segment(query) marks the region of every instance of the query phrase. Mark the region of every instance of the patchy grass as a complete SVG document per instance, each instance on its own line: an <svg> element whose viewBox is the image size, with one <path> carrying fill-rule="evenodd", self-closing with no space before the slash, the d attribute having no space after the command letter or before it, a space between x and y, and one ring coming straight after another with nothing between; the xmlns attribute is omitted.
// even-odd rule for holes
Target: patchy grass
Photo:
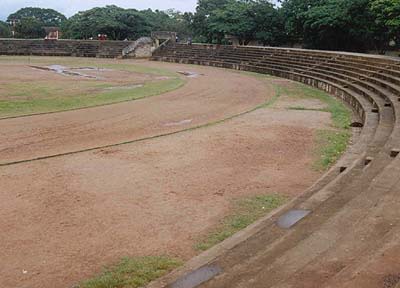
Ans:
<svg viewBox="0 0 400 288"><path fill-rule="evenodd" d="M212 247L235 234L237 232L245 228L271 211L282 205L286 201L285 197L278 195L262 195L238 200L233 203L233 209L232 214L223 219L216 229L210 232L206 237L195 244L195 249L198 250L204 251Z"/></svg>
<svg viewBox="0 0 400 288"><path fill-rule="evenodd" d="M141 287L173 270L175 268L183 264L181 261L176 259L172 259L168 257L141 257L137 258L124 258L115 266L105 270L102 274L98 276L83 282L77 287L81 288L136 288Z"/></svg>
<svg viewBox="0 0 400 288"><path fill-rule="evenodd" d="M325 130L319 130L316 137L317 145L316 153L317 155L317 159L314 164L314 168L318 170L325 170L332 166L341 156L346 150L351 136L350 132L346 130L345 131Z"/></svg>
<svg viewBox="0 0 400 288"><path fill-rule="evenodd" d="M284 93L290 97L316 99L326 104L326 108L322 109L310 109L306 107L290 107L291 110L304 110L321 111L330 113L331 115L333 129L317 130L316 139L317 144L315 153L316 155L316 160L313 167L318 170L325 170L332 166L341 156L346 150L351 137L350 125L351 121L351 110L343 103L323 91L301 84L296 84L291 87L285 87Z"/></svg>
<svg viewBox="0 0 400 288"><path fill-rule="evenodd" d="M125 88L130 85L129 81L120 81L116 79L105 79L89 80L85 79L73 81L69 77L65 80L49 81L44 77L38 77L33 82L29 78L22 80L16 75L8 75L10 80L3 80L0 86L0 118L50 112L56 112L129 101L161 94L177 89L185 84L185 80L176 73L165 69L147 67L135 62L120 62L116 60L66 57L57 57L1 56L0 65L15 65L26 68L30 65L45 66L56 64L68 67L92 67L112 69L116 71L126 71L141 74L151 75L150 79L139 82L144 86ZM162 79L154 76L167 77Z"/></svg>
<svg viewBox="0 0 400 288"><path fill-rule="evenodd" d="M111 63L113 64L106 63L108 64L102 64L96 65L100 68L120 70L131 72L141 73L146 74L150 74L160 76L179 77L178 73L159 68L148 67L137 64L133 65L128 63L127 64L119 63L121 64L117 64Z"/></svg>
<svg viewBox="0 0 400 288"><path fill-rule="evenodd" d="M351 110L347 107L341 102L332 96L321 90L316 89L305 85L296 83L291 87L284 87L286 95L293 97L315 99L319 100L327 105L327 108L323 109L309 109L305 107L292 107L289 109L298 110L307 110L322 111L331 113L333 124L334 127L340 129L348 129L351 122Z"/></svg>
<svg viewBox="0 0 400 288"><path fill-rule="evenodd" d="M67 95L54 96L47 98L35 98L24 100L0 100L0 117L5 117L40 113L62 111L77 109L110 104L115 103L135 100L147 97L158 95L177 89L183 85L184 81L180 78L173 78L167 80L146 82L142 87L127 89L102 90L101 92L86 92L77 96L71 97ZM13 96L24 98L35 93L42 93L42 95L48 95L55 91L55 87L37 86L32 85L30 90L23 87ZM105 89L104 85L98 84Z"/></svg>

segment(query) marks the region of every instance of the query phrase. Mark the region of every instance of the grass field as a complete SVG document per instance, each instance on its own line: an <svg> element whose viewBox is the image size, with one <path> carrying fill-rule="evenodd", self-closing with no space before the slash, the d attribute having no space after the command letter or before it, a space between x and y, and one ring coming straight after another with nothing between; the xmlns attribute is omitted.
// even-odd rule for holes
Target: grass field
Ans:
<svg viewBox="0 0 400 288"><path fill-rule="evenodd" d="M111 63L111 60L101 59L86 59L82 60L74 58L69 59L54 57L0 57L0 118L42 113L62 111L96 106L138 99L162 94L179 88L184 84L184 80L177 74L166 70L147 67L132 63ZM51 71L37 71L32 66L46 67L50 65L64 65L68 68L75 69L82 67L94 67L99 71L93 72L88 72L89 75L99 77L96 79L90 79L72 76L59 75Z"/></svg>

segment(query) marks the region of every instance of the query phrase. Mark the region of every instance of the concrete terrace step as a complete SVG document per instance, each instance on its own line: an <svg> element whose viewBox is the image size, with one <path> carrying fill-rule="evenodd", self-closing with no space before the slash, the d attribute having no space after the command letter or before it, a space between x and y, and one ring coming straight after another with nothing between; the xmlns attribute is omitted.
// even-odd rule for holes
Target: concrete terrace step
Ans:
<svg viewBox="0 0 400 288"><path fill-rule="evenodd" d="M80 41L70 40L64 40L50 41L38 39L29 40L25 39L24 40L10 39L0 39L0 55L33 55L62 56L93 57L116 58L122 56L122 50L132 42L126 41L108 41L84 40Z"/></svg>
<svg viewBox="0 0 400 288"><path fill-rule="evenodd" d="M179 283L187 283L196 278L195 285L185 287L325 287L343 287L338 283L353 283L355 278L349 271L365 271L362 260L369 256L368 261L374 263L381 260L375 258L379 251L385 251L388 241L397 235L400 239L400 227L393 225L400 217L395 211L400 211L399 177L400 167L399 147L400 143L400 124L399 120L400 98L400 61L392 58L376 57L358 54L279 48L238 47L210 45L168 45L154 54L153 60L205 65L269 74L303 83L323 90L347 102L363 118L364 126L359 139L336 165L300 197L236 235L190 261L182 268L150 284L149 287L181 287ZM304 209L312 212L290 229L281 229L275 221L293 209ZM389 266L383 266L380 272L371 274L372 283L381 283L382 273L390 273ZM198 278L205 268L216 273ZM338 276L346 275L347 279ZM366 240L358 243L361 238Z"/></svg>

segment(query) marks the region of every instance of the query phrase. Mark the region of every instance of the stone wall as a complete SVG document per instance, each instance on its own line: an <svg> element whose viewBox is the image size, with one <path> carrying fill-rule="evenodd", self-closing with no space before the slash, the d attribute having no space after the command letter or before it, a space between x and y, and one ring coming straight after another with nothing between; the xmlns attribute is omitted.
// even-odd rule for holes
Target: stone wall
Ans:
<svg viewBox="0 0 400 288"><path fill-rule="evenodd" d="M149 58L152 56L152 52L154 47L154 42L152 38L148 37L142 37L137 40L133 42L128 46L124 48L122 52L123 58Z"/></svg>
<svg viewBox="0 0 400 288"><path fill-rule="evenodd" d="M122 57L122 50L129 45L133 42L127 41L108 41L86 40L52 40L32 39L34 40L26 39L0 39L0 55L27 55L50 56L64 56L87 57L114 58Z"/></svg>

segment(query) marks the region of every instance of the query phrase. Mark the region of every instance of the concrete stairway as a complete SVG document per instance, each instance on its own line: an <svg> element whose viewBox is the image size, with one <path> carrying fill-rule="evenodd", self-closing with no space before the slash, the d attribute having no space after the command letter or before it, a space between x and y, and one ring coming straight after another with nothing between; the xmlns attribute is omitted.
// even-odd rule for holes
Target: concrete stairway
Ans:
<svg viewBox="0 0 400 288"><path fill-rule="evenodd" d="M278 48L240 47L208 45L186 45L171 43L155 52L152 60L213 66L268 74L297 81L323 90L348 103L362 119L363 129L357 143L351 147L338 163L305 193L284 207L243 231L187 263L184 267L149 285L149 287L286 287L396 287L400 279L400 161L398 155L400 151L400 60L391 58L347 53ZM284 228L277 224L297 210L308 214Z"/></svg>

